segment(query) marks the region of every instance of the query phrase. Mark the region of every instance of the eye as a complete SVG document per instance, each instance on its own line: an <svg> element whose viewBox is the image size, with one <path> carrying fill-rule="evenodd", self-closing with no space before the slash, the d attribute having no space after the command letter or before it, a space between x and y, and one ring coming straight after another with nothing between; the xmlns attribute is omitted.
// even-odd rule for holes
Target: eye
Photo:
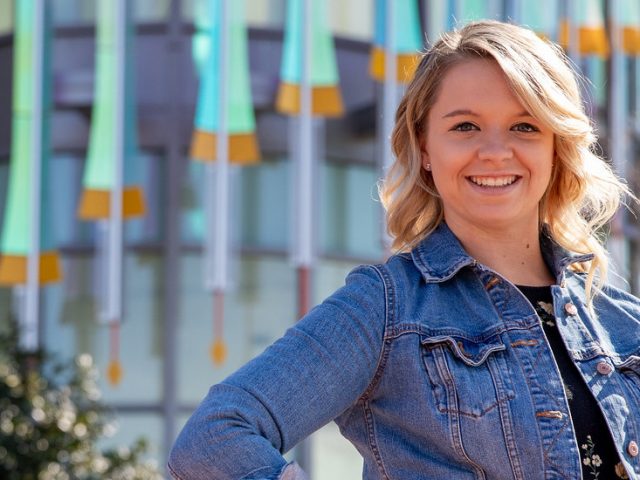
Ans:
<svg viewBox="0 0 640 480"><path fill-rule="evenodd" d="M466 132L474 130L478 130L477 126L469 122L461 122L463 123L456 124L451 130L455 131Z"/></svg>
<svg viewBox="0 0 640 480"><path fill-rule="evenodd" d="M514 125L511 130L515 130L515 131L524 133L539 132L539 129L535 126L529 123L524 122Z"/></svg>

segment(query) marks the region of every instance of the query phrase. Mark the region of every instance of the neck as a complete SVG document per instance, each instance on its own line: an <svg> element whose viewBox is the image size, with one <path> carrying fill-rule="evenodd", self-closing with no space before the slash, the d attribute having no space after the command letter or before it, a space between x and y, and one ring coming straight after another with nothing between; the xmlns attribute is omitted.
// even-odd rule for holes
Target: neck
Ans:
<svg viewBox="0 0 640 480"><path fill-rule="evenodd" d="M534 286L550 285L556 282L543 258L539 238L539 229L537 223L532 225L513 227L507 227L500 229L477 226L460 228L447 222L449 227L459 240L467 252L480 263L493 270L516 285Z"/></svg>

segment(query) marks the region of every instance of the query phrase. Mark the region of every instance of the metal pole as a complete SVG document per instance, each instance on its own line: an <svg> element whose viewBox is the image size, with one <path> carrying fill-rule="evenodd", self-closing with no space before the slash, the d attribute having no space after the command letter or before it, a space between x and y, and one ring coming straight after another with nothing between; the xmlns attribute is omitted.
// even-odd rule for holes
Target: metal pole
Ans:
<svg viewBox="0 0 640 480"><path fill-rule="evenodd" d="M228 14L229 7L228 0L220 0L220 41L218 106L219 104L216 155L216 161L206 164L206 200L207 237L205 244L205 278L206 288L211 291L224 291L227 285L228 271L228 264L229 214L229 170L228 107L227 99L228 87L228 68L229 62L228 45L229 41Z"/></svg>
<svg viewBox="0 0 640 480"><path fill-rule="evenodd" d="M109 235L108 252L109 252L107 317L113 328L119 325L122 315L122 272L123 250L123 190L125 153L126 79L126 40L128 20L128 14L126 0L115 0L115 42L116 62L115 71L114 140L115 151L114 172L114 181L110 199Z"/></svg>
<svg viewBox="0 0 640 480"><path fill-rule="evenodd" d="M300 141L298 217L298 227L299 265L303 267L311 267L313 260L313 197L312 193L313 185L312 175L313 163L313 142L312 138L313 132L312 105L311 68L312 48L312 14L311 10L312 0L303 0L302 5L303 26L302 45L302 71L300 89Z"/></svg>
<svg viewBox="0 0 640 480"><path fill-rule="evenodd" d="M395 115L395 111L397 107L398 84L397 77L397 57L395 51L396 19L395 17L394 0L386 0L385 5L385 75L383 87L383 138L384 142L383 157L383 175L387 172L394 162L394 156L392 151L391 136L394 127ZM392 241L387 232L386 227L386 222L383 221L382 242L384 251L388 253L390 249Z"/></svg>
<svg viewBox="0 0 640 480"><path fill-rule="evenodd" d="M579 31L575 24L576 12L575 0L566 0L566 14L568 33L568 53L570 58L574 64L575 67L578 67L580 62L579 43Z"/></svg>
<svg viewBox="0 0 640 480"><path fill-rule="evenodd" d="M163 448L166 460L176 436L177 393L177 370L176 366L178 354L177 341L180 274L179 262L180 254L180 196L183 174L180 130L174 126L181 124L179 100L180 96L180 59L182 51L181 32L181 0L172 0L166 42L167 50L167 121L165 125L166 130L167 174L166 184L167 192L167 201L164 254L165 269L164 278L164 322L163 347L164 357L163 380Z"/></svg>
<svg viewBox="0 0 640 480"><path fill-rule="evenodd" d="M386 0L385 5L385 75L383 95L384 108L383 113L383 120L385 136L387 145L385 149L384 164L385 171L393 164L394 159L391 147L391 140L390 136L394 126L395 112L397 105L397 92L398 88L397 75L397 57L395 51L395 10L393 6L395 0Z"/></svg>
<svg viewBox="0 0 640 480"><path fill-rule="evenodd" d="M41 225L42 163L43 144L42 139L43 131L42 127L43 117L43 61L45 9L44 0L34 0L34 24L32 49L33 55L32 60L33 70L32 87L33 103L31 127L31 184L30 209L31 237L30 248L27 263L27 280L25 314L22 338L22 346L25 350L34 351L39 347L39 294Z"/></svg>
<svg viewBox="0 0 640 480"><path fill-rule="evenodd" d="M219 69L220 74L219 87L219 125L217 149L216 205L218 214L216 224L217 238L215 244L215 254L216 272L213 286L217 290L223 291L227 288L228 272L229 211L229 158L228 105L229 51L229 11L230 5L228 0L221 0L220 44Z"/></svg>
<svg viewBox="0 0 640 480"><path fill-rule="evenodd" d="M627 88L624 54L622 50L622 31L620 23L621 14L619 10L621 2L609 2L610 16L609 14L613 34L612 40L610 92L611 104L609 112L609 136L610 154L616 174L624 178L627 173L627 145L628 141L626 115L626 104L625 99ZM627 243L624 237L624 211L622 208L613 220L611 236L609 240L609 246L614 264L620 275L627 280L626 249ZM611 278L614 283L618 283L614 277Z"/></svg>
<svg viewBox="0 0 640 480"><path fill-rule="evenodd" d="M303 28L301 54L300 109L300 134L298 173L297 199L297 256L298 306L298 313L299 317L305 316L311 305L311 284L313 257L313 175L313 136L311 67L312 49L312 6L313 0L302 0L302 7L301 11ZM296 458L301 467L310 475L312 467L311 440L308 438L299 444L296 450Z"/></svg>

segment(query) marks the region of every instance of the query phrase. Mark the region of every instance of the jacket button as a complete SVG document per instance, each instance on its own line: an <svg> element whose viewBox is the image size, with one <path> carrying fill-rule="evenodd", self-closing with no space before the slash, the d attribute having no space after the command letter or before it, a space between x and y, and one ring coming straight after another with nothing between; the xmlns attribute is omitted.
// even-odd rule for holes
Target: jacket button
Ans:
<svg viewBox="0 0 640 480"><path fill-rule="evenodd" d="M567 314L573 316L577 314L578 312L577 307L572 303L568 303L566 304L565 305L565 310Z"/></svg>
<svg viewBox="0 0 640 480"><path fill-rule="evenodd" d="M602 375L608 375L612 372L613 368L608 362L604 361L601 361L597 363L596 368L597 372Z"/></svg>
<svg viewBox="0 0 640 480"><path fill-rule="evenodd" d="M627 449L628 452L631 457L635 457L638 455L639 451L638 445L635 441L631 441L628 446Z"/></svg>

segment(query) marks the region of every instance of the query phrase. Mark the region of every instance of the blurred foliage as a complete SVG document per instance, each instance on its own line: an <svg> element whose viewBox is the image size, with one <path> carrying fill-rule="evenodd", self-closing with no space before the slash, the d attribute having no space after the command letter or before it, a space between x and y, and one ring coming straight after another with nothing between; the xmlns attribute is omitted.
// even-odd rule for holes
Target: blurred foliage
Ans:
<svg viewBox="0 0 640 480"><path fill-rule="evenodd" d="M144 459L147 448L145 440L139 440L129 448L119 448L101 451L96 443L116 432L112 414L100 401L100 392L97 386L97 371L90 356L86 354L78 355L74 361L59 362L42 351L35 354L20 351L15 328L7 332L0 332L0 479L8 480L159 480L163 478L153 463Z"/></svg>

